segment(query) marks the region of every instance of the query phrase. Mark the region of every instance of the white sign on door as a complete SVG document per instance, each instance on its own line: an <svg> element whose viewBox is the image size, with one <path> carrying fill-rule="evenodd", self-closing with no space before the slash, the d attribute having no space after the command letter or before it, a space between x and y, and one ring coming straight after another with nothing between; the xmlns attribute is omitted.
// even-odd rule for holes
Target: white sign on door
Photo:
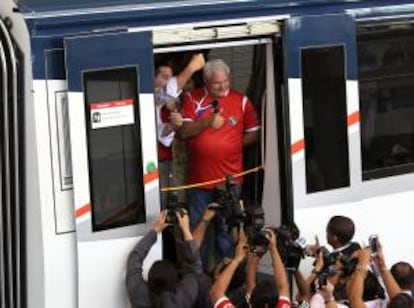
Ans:
<svg viewBox="0 0 414 308"><path fill-rule="evenodd" d="M96 129L117 126L127 125L134 124L134 112L133 99L124 99L115 101L94 103L90 104L90 117L91 125L92 129Z"/></svg>

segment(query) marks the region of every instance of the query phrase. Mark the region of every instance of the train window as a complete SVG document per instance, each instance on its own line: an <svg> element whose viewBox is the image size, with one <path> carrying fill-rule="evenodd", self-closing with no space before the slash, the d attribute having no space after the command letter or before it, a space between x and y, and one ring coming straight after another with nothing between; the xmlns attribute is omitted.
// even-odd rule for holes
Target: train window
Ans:
<svg viewBox="0 0 414 308"><path fill-rule="evenodd" d="M362 174L363 180L368 180L406 173L414 171L414 105L412 101L414 94L414 30L408 27L396 29L383 27L367 31L359 31L358 40L359 86L361 122Z"/></svg>
<svg viewBox="0 0 414 308"><path fill-rule="evenodd" d="M141 149L140 142L141 138L140 133L139 112L137 94L137 71L135 66L124 68L85 72L83 76L85 95L85 110L87 127L89 168L93 232L145 222L144 190Z"/></svg>
<svg viewBox="0 0 414 308"><path fill-rule="evenodd" d="M307 48L302 50L301 58L302 72L303 102L305 145L306 171L306 184L308 193L328 190L350 186L350 180L348 151L347 122L345 80L344 61L344 46L333 46L320 48Z"/></svg>

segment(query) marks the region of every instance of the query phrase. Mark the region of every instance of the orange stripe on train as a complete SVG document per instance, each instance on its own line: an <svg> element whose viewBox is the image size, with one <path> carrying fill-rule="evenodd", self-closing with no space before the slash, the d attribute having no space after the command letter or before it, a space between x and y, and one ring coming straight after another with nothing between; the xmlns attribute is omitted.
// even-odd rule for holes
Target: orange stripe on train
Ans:
<svg viewBox="0 0 414 308"><path fill-rule="evenodd" d="M159 173L157 168L154 172L148 173L144 175L144 185L145 185L159 178ZM90 212L91 210L91 206L89 203L81 207L75 211L75 217L78 218Z"/></svg>
<svg viewBox="0 0 414 308"><path fill-rule="evenodd" d="M305 144L304 139L302 139L292 144L291 149L291 155L293 155L301 151L305 148ZM351 126L359 122L360 120L360 115L359 111L357 111L347 116L347 125L350 126Z"/></svg>

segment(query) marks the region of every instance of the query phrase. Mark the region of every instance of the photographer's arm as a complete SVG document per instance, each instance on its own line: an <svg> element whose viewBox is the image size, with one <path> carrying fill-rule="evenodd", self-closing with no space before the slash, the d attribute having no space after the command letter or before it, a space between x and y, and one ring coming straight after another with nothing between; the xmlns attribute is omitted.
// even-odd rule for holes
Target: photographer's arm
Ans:
<svg viewBox="0 0 414 308"><path fill-rule="evenodd" d="M389 296L389 298L392 298L398 294L402 292L402 290L388 269L386 265L385 258L384 258L382 246L378 240L378 249L377 254L374 258L374 261L378 268L383 281L387 292Z"/></svg>
<svg viewBox="0 0 414 308"><path fill-rule="evenodd" d="M370 251L367 247L358 251L358 263L355 270L352 275L350 285L348 291L348 298L352 308L366 308L365 304L363 300L364 284L365 279L367 275L367 267L370 261Z"/></svg>
<svg viewBox="0 0 414 308"><path fill-rule="evenodd" d="M251 295L256 285L256 277L259 264L260 258L256 253L250 252L248 255L247 271L246 280L246 294Z"/></svg>
<svg viewBox="0 0 414 308"><path fill-rule="evenodd" d="M311 294L310 286L308 284L300 270L299 269L294 272L294 275L296 283L298 289L298 293L296 297L296 299L300 302L305 301L309 301Z"/></svg>
<svg viewBox="0 0 414 308"><path fill-rule="evenodd" d="M205 61L203 53L199 53L193 55L190 61L184 69L176 76L177 80L177 87L179 90L183 89L194 73L204 67Z"/></svg>
<svg viewBox="0 0 414 308"><path fill-rule="evenodd" d="M198 248L200 247L202 243L208 226L211 220L215 215L216 211L214 209L208 208L211 206L209 205L204 212L202 217L193 231L193 236Z"/></svg>
<svg viewBox="0 0 414 308"><path fill-rule="evenodd" d="M249 146L255 143L259 140L259 130L255 130L257 131L247 132L246 131L243 135L243 146Z"/></svg>
<svg viewBox="0 0 414 308"><path fill-rule="evenodd" d="M271 256L274 275L275 283L280 297L284 297L290 299L289 285L286 273L286 271L277 248L276 241L276 237L273 231L269 231L269 251Z"/></svg>
<svg viewBox="0 0 414 308"><path fill-rule="evenodd" d="M239 241L236 247L235 257L225 268L219 275L210 290L210 297L213 303L216 303L220 299L224 297L235 271L245 257L246 253L246 249L247 241L246 237L243 232L240 232L239 237Z"/></svg>
<svg viewBox="0 0 414 308"><path fill-rule="evenodd" d="M182 235L182 239L178 238L176 240L176 245L181 246L178 248L181 252L183 260L183 267L182 271L186 274L191 274L200 271L197 267L197 261L199 258L199 247L190 230L189 217L187 211L184 209L180 209L176 214L177 219Z"/></svg>
<svg viewBox="0 0 414 308"><path fill-rule="evenodd" d="M324 265L323 257L323 253L320 251L317 255L316 257L315 264L314 268L311 273L305 281L306 287L309 290L311 290L312 283L317 279L318 275L319 272L323 269Z"/></svg>
<svg viewBox="0 0 414 308"><path fill-rule="evenodd" d="M161 232L169 225L165 223L166 213L164 210L154 225L153 229L149 230L145 236L139 241L130 254L127 261L127 265L126 282L128 294L131 301L135 307L148 307L151 303L149 291L146 283L143 278L142 273L143 272L142 267L144 260L157 238L157 233Z"/></svg>

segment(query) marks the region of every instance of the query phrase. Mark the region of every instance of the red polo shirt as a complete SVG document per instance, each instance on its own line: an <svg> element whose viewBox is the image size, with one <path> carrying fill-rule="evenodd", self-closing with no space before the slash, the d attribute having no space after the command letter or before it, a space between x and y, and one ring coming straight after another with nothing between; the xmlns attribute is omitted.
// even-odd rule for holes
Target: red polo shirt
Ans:
<svg viewBox="0 0 414 308"><path fill-rule="evenodd" d="M243 133L251 131L255 131L260 128L254 108L246 96L236 91L230 90L226 96L218 98L218 106L224 119L224 123L218 130L210 127L205 129L198 135L188 139L189 162L188 179L189 184L215 180L230 175L234 175L243 171ZM185 94L183 104L183 115L184 121L193 121L197 119L206 117L214 111L210 103L215 99L204 89L196 89L189 93ZM205 185L204 188L214 188L217 184ZM240 185L243 179L240 177L236 179Z"/></svg>

